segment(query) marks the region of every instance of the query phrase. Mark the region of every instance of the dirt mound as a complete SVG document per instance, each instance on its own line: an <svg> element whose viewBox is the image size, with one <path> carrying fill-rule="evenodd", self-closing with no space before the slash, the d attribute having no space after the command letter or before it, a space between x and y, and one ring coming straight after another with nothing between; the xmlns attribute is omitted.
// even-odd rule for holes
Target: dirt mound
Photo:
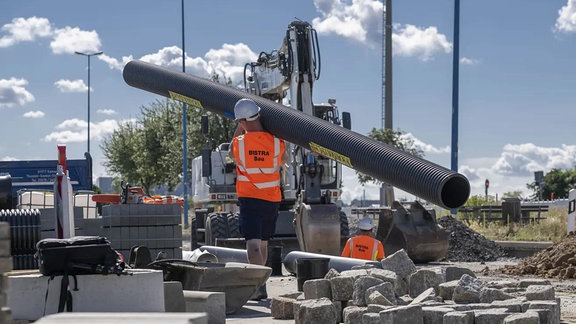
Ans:
<svg viewBox="0 0 576 324"><path fill-rule="evenodd" d="M560 242L554 244L548 248L539 252L536 254L524 259L518 264L513 266L511 265L505 266L502 270L503 273L511 275L534 275L547 278L569 279L576 278L576 235L570 234Z"/></svg>
<svg viewBox="0 0 576 324"><path fill-rule="evenodd" d="M505 251L493 241L489 240L482 235L472 230L464 224L451 216L444 216L437 220L443 228L450 233L449 240L449 245L446 257L446 261L461 262L472 262L495 261L502 257L506 256Z"/></svg>

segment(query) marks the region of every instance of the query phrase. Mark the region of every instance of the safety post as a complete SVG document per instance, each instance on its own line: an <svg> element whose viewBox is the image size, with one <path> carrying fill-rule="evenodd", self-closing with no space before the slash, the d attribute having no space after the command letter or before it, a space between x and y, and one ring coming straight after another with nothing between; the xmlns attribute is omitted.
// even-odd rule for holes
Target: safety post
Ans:
<svg viewBox="0 0 576 324"><path fill-rule="evenodd" d="M54 201L55 219L56 225L55 229L57 238L69 238L75 236L73 209L72 187L66 165L66 146L62 144L57 145L58 151L58 156L57 169L54 185Z"/></svg>
<svg viewBox="0 0 576 324"><path fill-rule="evenodd" d="M567 227L567 234L570 234L571 232L575 233L575 221L576 193L576 189L571 189L569 192L568 216Z"/></svg>

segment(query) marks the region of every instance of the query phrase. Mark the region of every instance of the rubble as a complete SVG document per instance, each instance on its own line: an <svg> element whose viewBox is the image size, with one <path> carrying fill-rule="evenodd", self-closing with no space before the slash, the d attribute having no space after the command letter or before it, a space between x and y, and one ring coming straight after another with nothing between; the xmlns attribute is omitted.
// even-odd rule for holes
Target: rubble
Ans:
<svg viewBox="0 0 576 324"><path fill-rule="evenodd" d="M519 264L505 266L502 270L503 273L510 275L534 275L546 278L569 279L576 278L576 235L572 233L561 241L552 245L550 247L522 260Z"/></svg>
<svg viewBox="0 0 576 324"><path fill-rule="evenodd" d="M498 245L493 241L474 231L460 221L448 215L438 219L438 224L450 233L448 250L444 261L463 262L471 262L494 261L506 256L506 252Z"/></svg>
<svg viewBox="0 0 576 324"><path fill-rule="evenodd" d="M382 262L383 269L374 268L347 270L339 273L332 271L330 276L320 279L315 279L304 282L304 292L300 294L291 294L272 299L271 316L277 319L295 319L297 323L397 323L396 319L402 322L419 323L532 323L536 318L538 323L560 323L560 298L556 297L554 288L548 280L525 279L490 281L478 279L470 270L456 266L418 269L407 256L405 250L400 250ZM326 291L329 285L331 292Z"/></svg>

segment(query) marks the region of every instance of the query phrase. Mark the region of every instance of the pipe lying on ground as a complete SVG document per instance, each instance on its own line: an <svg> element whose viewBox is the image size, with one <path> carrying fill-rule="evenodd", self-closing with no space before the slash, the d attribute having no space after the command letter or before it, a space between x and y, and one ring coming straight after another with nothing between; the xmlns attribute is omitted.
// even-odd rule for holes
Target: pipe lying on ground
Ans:
<svg viewBox="0 0 576 324"><path fill-rule="evenodd" d="M233 118L233 108L236 101L242 98L251 98L261 107L261 120L264 127L274 135L294 144L306 148L344 164L351 168L447 209L454 209L464 205L470 193L470 185L468 179L463 175L380 142L329 122L255 95L201 78L141 61L135 60L125 65L123 72L124 80L128 85L186 103L194 107L205 109L229 118Z"/></svg>
<svg viewBox="0 0 576 324"><path fill-rule="evenodd" d="M329 255L315 253L311 253L298 251L292 251L287 254L282 261L284 266L287 271L293 274L297 274L297 260L300 259L323 258L329 259L329 268L333 268L339 272L347 270L351 270L355 266L359 266L369 264L382 269L381 263L377 261L373 261Z"/></svg>

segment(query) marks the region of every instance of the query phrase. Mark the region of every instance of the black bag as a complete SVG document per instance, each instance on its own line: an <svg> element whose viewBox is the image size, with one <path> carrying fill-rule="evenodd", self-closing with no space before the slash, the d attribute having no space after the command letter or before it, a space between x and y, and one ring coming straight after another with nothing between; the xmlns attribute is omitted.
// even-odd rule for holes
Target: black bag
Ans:
<svg viewBox="0 0 576 324"><path fill-rule="evenodd" d="M66 239L59 239L49 238L41 240L35 245L37 251L35 255L40 271L43 275L51 276L51 279L58 275L62 276L60 296L58 312L63 312L65 305L68 312L72 311L72 295L69 289L69 275L73 276L75 284L74 290L78 291L77 284L76 275L89 274L115 274L119 275L124 274L125 265L120 254L112 248L110 243L105 237L95 236L78 236Z"/></svg>
<svg viewBox="0 0 576 324"><path fill-rule="evenodd" d="M124 263L118 253L112 248L110 243L105 237L95 236L78 236L66 239L59 239L49 238L41 240L36 244L37 251L35 256L41 273L49 276L69 274L69 275L82 274L122 274L124 267Z"/></svg>

